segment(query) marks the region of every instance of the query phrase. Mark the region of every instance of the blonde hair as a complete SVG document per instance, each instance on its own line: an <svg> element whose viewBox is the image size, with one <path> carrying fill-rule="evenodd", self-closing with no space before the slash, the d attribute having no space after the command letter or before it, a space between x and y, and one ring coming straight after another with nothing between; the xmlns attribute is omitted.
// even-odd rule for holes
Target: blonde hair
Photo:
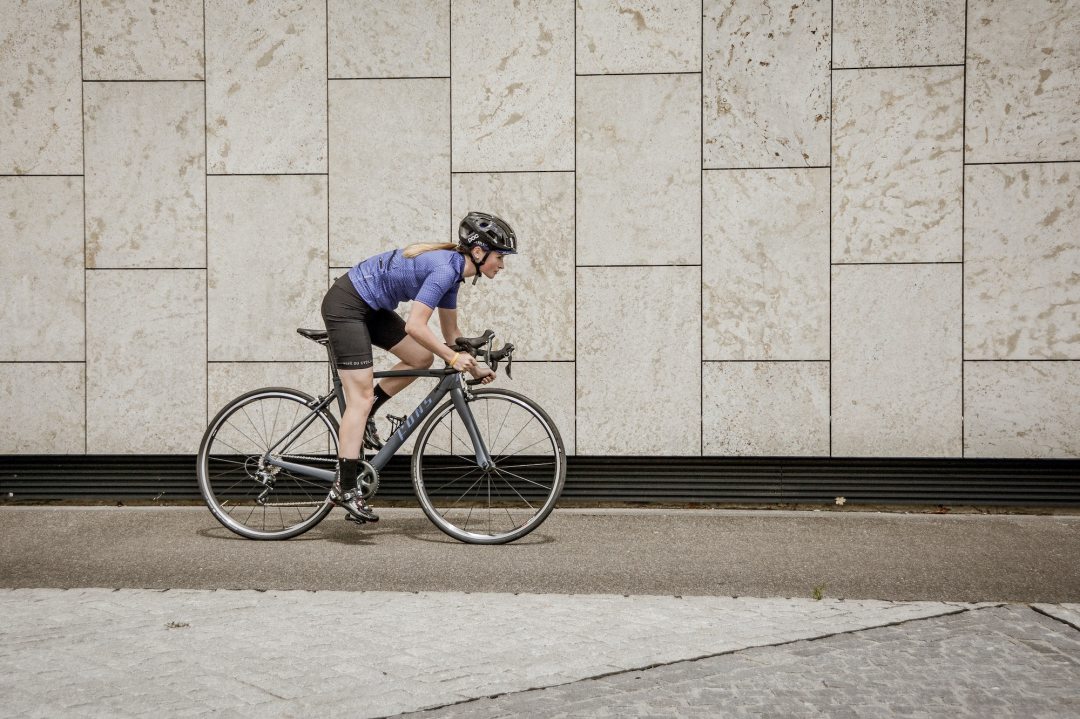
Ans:
<svg viewBox="0 0 1080 719"><path fill-rule="evenodd" d="M414 243L405 248L402 253L405 258L412 259L425 252L436 250L455 250L458 246L454 243Z"/></svg>

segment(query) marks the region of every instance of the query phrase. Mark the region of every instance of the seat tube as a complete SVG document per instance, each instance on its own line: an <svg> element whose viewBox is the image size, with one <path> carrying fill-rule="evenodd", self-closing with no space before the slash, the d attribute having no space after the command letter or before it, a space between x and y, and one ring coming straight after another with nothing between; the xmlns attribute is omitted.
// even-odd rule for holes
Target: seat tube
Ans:
<svg viewBox="0 0 1080 719"><path fill-rule="evenodd" d="M492 461L487 449L484 444L477 427L472 413L465 399L463 391L460 386L455 386L451 391L451 396L454 406L466 429L474 448L477 464L481 469L486 470L491 467Z"/></svg>

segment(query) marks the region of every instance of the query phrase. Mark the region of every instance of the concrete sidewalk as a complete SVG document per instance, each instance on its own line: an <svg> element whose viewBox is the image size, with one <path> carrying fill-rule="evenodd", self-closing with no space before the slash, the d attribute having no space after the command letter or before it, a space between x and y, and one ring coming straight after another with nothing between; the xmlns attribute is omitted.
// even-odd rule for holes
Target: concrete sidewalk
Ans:
<svg viewBox="0 0 1080 719"><path fill-rule="evenodd" d="M428 709L432 716L884 716L1080 716L1080 630L1048 615L1076 621L1080 606L969 605L952 603L593 595L585 596L440 593L77 589L0 590L0 716L79 716L385 716Z"/></svg>

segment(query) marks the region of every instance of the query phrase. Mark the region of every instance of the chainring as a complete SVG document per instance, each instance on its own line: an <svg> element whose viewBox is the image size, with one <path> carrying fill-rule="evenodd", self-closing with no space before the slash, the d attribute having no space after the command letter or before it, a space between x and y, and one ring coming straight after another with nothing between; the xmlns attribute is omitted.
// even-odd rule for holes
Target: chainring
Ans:
<svg viewBox="0 0 1080 719"><path fill-rule="evenodd" d="M357 478L358 486L361 490L362 497L366 500L374 496L379 489L380 478L378 470L365 460L361 462L361 470Z"/></svg>

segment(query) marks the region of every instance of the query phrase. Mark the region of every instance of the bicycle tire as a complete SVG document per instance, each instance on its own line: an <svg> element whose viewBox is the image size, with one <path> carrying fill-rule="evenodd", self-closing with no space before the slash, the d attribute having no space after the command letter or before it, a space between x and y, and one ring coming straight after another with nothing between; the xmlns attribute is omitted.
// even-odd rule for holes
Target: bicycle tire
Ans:
<svg viewBox="0 0 1080 719"><path fill-rule="evenodd" d="M460 497L454 498L460 488L471 480L469 475L478 470L472 446L460 431L456 440L453 422L458 413L450 400L439 406L421 429L412 455L412 477L414 492L425 514L445 534L465 543L482 544L500 544L515 541L535 530L550 515L561 493L566 478L566 456L561 436L549 415L532 400L518 393L503 389L477 389L467 401L476 421L478 431L483 435L485 428L479 414L478 403L489 403L486 430L491 435L491 403L504 402L508 404L499 431L504 427L511 410L515 408L531 422L536 421L536 430L518 442L524 448L539 447L538 453L522 456L511 465L504 460L520 455L523 450L507 453L530 424L523 425L501 451L498 446L501 435L483 437L495 464L494 470L483 472ZM427 451L436 427L445 427L448 416L450 420L449 431L450 447L449 454ZM479 513L478 526L483 527L486 520L487 532L468 530L474 513ZM462 443L463 454L452 451L456 443ZM550 479L545 479L549 471L535 468L552 465ZM458 478L448 479L461 470L467 470ZM464 502L460 501L475 488L479 488ZM465 480L452 490L447 489L460 480ZM537 506L528 501L529 496L536 498ZM501 529L493 530L493 518ZM514 511L523 520L518 524ZM441 478L443 486L435 486ZM496 492L493 505L492 490Z"/></svg>
<svg viewBox="0 0 1080 719"><path fill-rule="evenodd" d="M276 467L266 468L260 465L260 456L279 439L275 432L282 406L286 406L293 413L293 422L315 399L300 390L278 387L267 387L248 392L227 403L209 424L200 443L197 459L197 474L200 491L213 516L230 531L249 539L268 540L289 539L308 531L326 517L333 507L328 486ZM326 435L325 461L336 460L338 441L338 423L331 413L324 409L318 413L316 422L321 422L322 430L316 429L310 438L306 429L290 441L286 448L303 439L300 448L308 447L313 460L321 442L320 431ZM251 416L264 401L276 403L273 424L257 423ZM270 476L269 497L277 501L259 501L257 493L263 494L267 487L257 479L261 468ZM267 507L278 512L280 528L267 529ZM227 435L231 442L219 438L235 415L240 423ZM214 452L218 445L228 446L230 452ZM284 509L296 509L298 517L294 524L291 518L293 512ZM239 412L244 412L246 423L239 421ZM286 431L290 426L287 422L281 431ZM311 509L306 515L300 508ZM243 510L249 510L242 520Z"/></svg>

